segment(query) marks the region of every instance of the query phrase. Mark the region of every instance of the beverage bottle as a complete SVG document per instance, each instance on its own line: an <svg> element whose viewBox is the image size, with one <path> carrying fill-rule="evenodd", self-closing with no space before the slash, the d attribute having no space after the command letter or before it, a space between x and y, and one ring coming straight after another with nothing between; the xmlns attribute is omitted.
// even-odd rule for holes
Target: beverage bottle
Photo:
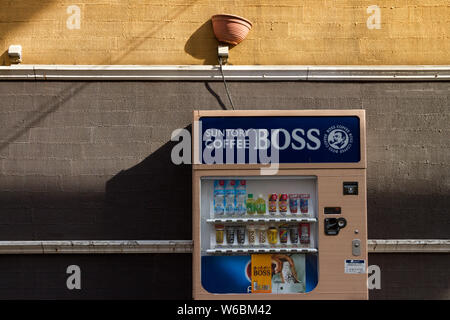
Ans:
<svg viewBox="0 0 450 320"><path fill-rule="evenodd" d="M227 180L225 183L225 214L229 216L230 216L234 215L236 206L236 195L235 184L235 180Z"/></svg>
<svg viewBox="0 0 450 320"><path fill-rule="evenodd" d="M265 214L266 212L266 204L262 194L260 194L257 199L255 205L256 203L256 212L259 214Z"/></svg>
<svg viewBox="0 0 450 320"><path fill-rule="evenodd" d="M215 180L214 183L214 212L215 216L223 216L224 214L225 207L224 206L224 194L225 180Z"/></svg>
<svg viewBox="0 0 450 320"><path fill-rule="evenodd" d="M236 204L235 213L240 216L246 215L245 214L247 210L246 205L246 180L237 180L236 183Z"/></svg>
<svg viewBox="0 0 450 320"><path fill-rule="evenodd" d="M248 194L248 197L246 205L247 213L248 214L254 214L256 213L255 200L253 198L253 194Z"/></svg>

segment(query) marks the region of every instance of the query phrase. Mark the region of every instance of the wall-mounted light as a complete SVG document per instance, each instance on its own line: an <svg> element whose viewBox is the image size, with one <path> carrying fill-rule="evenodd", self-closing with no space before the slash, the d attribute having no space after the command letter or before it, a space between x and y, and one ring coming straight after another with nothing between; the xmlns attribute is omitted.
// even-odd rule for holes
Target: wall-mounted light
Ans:
<svg viewBox="0 0 450 320"><path fill-rule="evenodd" d="M8 49L8 55L12 64L17 64L22 62L22 46L20 45L10 45Z"/></svg>

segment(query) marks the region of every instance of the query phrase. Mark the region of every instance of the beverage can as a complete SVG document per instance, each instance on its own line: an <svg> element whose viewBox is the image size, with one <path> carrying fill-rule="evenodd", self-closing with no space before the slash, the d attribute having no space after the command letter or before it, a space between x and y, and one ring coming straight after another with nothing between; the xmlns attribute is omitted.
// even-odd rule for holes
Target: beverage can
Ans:
<svg viewBox="0 0 450 320"><path fill-rule="evenodd" d="M226 238L227 244L232 245L234 244L235 233L235 229L232 227L228 227L225 229L226 233Z"/></svg>
<svg viewBox="0 0 450 320"><path fill-rule="evenodd" d="M249 225L247 226L248 234L248 239L249 245L253 245L255 244L256 236L256 230L254 225Z"/></svg>
<svg viewBox="0 0 450 320"><path fill-rule="evenodd" d="M291 214L296 214L298 210L298 194L289 194L289 207Z"/></svg>
<svg viewBox="0 0 450 320"><path fill-rule="evenodd" d="M290 233L290 238L291 244L293 244L294 245L298 243L299 233L298 226L293 226L289 229Z"/></svg>
<svg viewBox="0 0 450 320"><path fill-rule="evenodd" d="M288 203L288 195L285 193L281 193L279 197L279 210L281 215L286 215L287 211Z"/></svg>
<svg viewBox="0 0 450 320"><path fill-rule="evenodd" d="M245 242L245 226L238 226L236 229L237 238L237 242L239 245L243 245Z"/></svg>
<svg viewBox="0 0 450 320"><path fill-rule="evenodd" d="M308 223L300 223L300 243L305 244L309 244L310 242L310 224Z"/></svg>
<svg viewBox="0 0 450 320"><path fill-rule="evenodd" d="M288 227L286 225L282 225L279 227L279 231L280 243L286 244L288 240Z"/></svg>
<svg viewBox="0 0 450 320"><path fill-rule="evenodd" d="M277 237L278 233L276 228L272 226L268 228L268 240L269 244L273 245L277 244L278 240Z"/></svg>
<svg viewBox="0 0 450 320"><path fill-rule="evenodd" d="M268 200L268 208L269 214L274 215L276 214L277 210L277 201L278 195L275 193L273 193L269 195Z"/></svg>
<svg viewBox="0 0 450 320"><path fill-rule="evenodd" d="M258 230L259 240L258 238L260 246L265 246L267 242L267 227L263 224L259 226Z"/></svg>
<svg viewBox="0 0 450 320"><path fill-rule="evenodd" d="M222 225L215 225L216 235L216 244L219 244L217 245L223 244L224 238L224 226Z"/></svg>
<svg viewBox="0 0 450 320"><path fill-rule="evenodd" d="M309 210L308 207L308 200L310 197L310 195L308 194L301 194L299 195L300 199L300 210L302 214L307 214Z"/></svg>

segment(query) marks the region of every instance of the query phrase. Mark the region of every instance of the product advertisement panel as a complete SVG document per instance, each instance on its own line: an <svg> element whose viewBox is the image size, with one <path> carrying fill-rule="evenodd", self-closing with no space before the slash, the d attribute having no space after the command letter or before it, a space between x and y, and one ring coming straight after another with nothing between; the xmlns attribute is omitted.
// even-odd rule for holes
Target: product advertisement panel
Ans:
<svg viewBox="0 0 450 320"><path fill-rule="evenodd" d="M245 299L250 296L294 299L311 298L336 298L341 290L343 296L355 297L365 299L367 295L366 283L360 274L344 272L344 262L351 260L366 261L365 170L358 168L365 146L361 137L361 111L342 115L319 114L321 112L296 113L291 116L274 114L259 116L257 110L244 115L231 112L202 116L200 111L194 119L194 129L198 134L194 139L194 150L198 150L202 164L193 170L194 244L194 299L213 299L222 298ZM281 169L269 176L254 168L247 170L245 165L268 163L310 164L319 163L329 163L329 168ZM343 169L338 167L341 163L354 164L356 168ZM227 164L243 164L242 169L228 169ZM220 170L209 170L211 164L222 164ZM352 243L358 243L359 250L352 250ZM352 234L346 226L349 222L354 229ZM330 282L323 279L336 279Z"/></svg>
<svg viewBox="0 0 450 320"><path fill-rule="evenodd" d="M316 271L317 260L316 256L303 254L255 254L251 255L228 255L202 256L202 285L209 293L274 293L278 294L289 293L302 293L312 291L315 287L317 283L317 269Z"/></svg>

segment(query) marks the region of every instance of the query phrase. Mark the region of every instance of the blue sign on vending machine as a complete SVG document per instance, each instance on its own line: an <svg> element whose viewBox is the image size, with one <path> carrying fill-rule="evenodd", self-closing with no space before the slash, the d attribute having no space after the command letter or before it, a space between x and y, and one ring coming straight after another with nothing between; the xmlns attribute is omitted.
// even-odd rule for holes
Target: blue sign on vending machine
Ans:
<svg viewBox="0 0 450 320"><path fill-rule="evenodd" d="M240 116L238 117L202 117L199 122L200 130L200 163L207 164L255 164L280 163L355 163L361 161L360 138L360 119L356 116L261 116L252 117Z"/></svg>

